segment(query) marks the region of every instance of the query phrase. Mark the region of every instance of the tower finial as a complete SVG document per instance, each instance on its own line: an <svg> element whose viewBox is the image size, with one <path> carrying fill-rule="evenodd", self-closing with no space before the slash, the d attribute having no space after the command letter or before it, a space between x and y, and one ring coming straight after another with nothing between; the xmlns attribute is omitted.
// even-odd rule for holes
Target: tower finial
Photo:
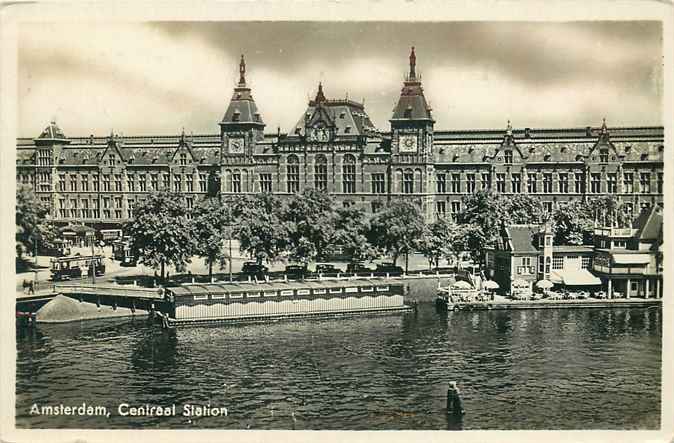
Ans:
<svg viewBox="0 0 674 443"><path fill-rule="evenodd" d="M246 67L245 62L244 56L245 55L241 54L240 64L239 68L240 74L239 85L244 87L246 83L245 78Z"/></svg>
<svg viewBox="0 0 674 443"><path fill-rule="evenodd" d="M411 48L411 52L409 58L410 71L409 72L409 80L414 81L412 80L416 80L416 61L415 48L413 45Z"/></svg>
<svg viewBox="0 0 674 443"><path fill-rule="evenodd" d="M605 134L609 131L608 130L606 123L606 119L604 116L602 125L601 129L601 133L603 134Z"/></svg>
<svg viewBox="0 0 674 443"><path fill-rule="evenodd" d="M323 90L322 86L322 82L319 81L318 89L315 101L317 104L326 100Z"/></svg>
<svg viewBox="0 0 674 443"><path fill-rule="evenodd" d="M506 134L510 136L512 135L512 128L510 119L508 119L507 122Z"/></svg>

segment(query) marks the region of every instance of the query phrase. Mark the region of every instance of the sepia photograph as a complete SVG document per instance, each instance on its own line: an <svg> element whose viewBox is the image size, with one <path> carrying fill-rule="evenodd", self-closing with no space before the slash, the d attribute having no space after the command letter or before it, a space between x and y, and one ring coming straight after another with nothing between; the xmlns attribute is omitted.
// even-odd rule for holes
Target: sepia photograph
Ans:
<svg viewBox="0 0 674 443"><path fill-rule="evenodd" d="M11 355L13 401L9 415L17 430L89 430L570 431L657 431L672 426L663 406L663 350L666 295L665 163L671 149L665 91L668 21L662 19L490 20L286 19L25 20L16 24L16 133L4 155L15 160L16 188L5 188L3 198L14 204L16 225L11 282L15 292L15 341L2 344Z"/></svg>

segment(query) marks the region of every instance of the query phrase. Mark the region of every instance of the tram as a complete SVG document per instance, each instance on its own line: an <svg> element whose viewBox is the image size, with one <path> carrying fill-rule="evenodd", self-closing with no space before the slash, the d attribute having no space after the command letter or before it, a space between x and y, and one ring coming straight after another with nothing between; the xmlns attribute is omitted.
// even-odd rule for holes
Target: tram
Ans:
<svg viewBox="0 0 674 443"><path fill-rule="evenodd" d="M92 256L77 256L54 258L50 260L50 269L52 281L60 281L80 278L84 275L91 276L95 267L95 276L101 276L105 274L104 256L100 255L94 255Z"/></svg>

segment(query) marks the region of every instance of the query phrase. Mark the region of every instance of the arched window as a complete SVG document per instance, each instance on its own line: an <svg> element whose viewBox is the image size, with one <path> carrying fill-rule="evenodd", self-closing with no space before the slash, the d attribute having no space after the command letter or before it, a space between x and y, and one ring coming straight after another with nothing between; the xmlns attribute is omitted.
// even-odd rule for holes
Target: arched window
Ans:
<svg viewBox="0 0 674 443"><path fill-rule="evenodd" d="M343 173L342 177L343 187L343 193L355 193L356 175L356 167L355 163L356 161L354 156L350 154L346 154L344 158L343 165Z"/></svg>
<svg viewBox="0 0 674 443"><path fill-rule="evenodd" d="M410 194L414 192L414 174L412 170L407 169L403 173L403 193Z"/></svg>
<svg viewBox="0 0 674 443"><path fill-rule="evenodd" d="M299 159L294 155L290 155L287 160L287 192L291 193L295 193L299 192Z"/></svg>
<svg viewBox="0 0 674 443"><path fill-rule="evenodd" d="M318 154L315 160L314 175L315 189L325 191L327 190L327 158L322 154Z"/></svg>

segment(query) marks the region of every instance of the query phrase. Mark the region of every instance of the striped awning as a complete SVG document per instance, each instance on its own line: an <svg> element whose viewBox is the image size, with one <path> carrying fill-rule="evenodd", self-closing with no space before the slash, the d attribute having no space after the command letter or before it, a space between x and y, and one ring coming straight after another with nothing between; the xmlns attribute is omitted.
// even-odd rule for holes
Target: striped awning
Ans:
<svg viewBox="0 0 674 443"><path fill-rule="evenodd" d="M567 269L565 270L558 270L552 271L550 280L556 283L562 283L568 286L594 286L601 285L601 280L586 269Z"/></svg>
<svg viewBox="0 0 674 443"><path fill-rule="evenodd" d="M615 264L638 264L642 265L649 264L651 260L650 254L613 254L612 259Z"/></svg>

